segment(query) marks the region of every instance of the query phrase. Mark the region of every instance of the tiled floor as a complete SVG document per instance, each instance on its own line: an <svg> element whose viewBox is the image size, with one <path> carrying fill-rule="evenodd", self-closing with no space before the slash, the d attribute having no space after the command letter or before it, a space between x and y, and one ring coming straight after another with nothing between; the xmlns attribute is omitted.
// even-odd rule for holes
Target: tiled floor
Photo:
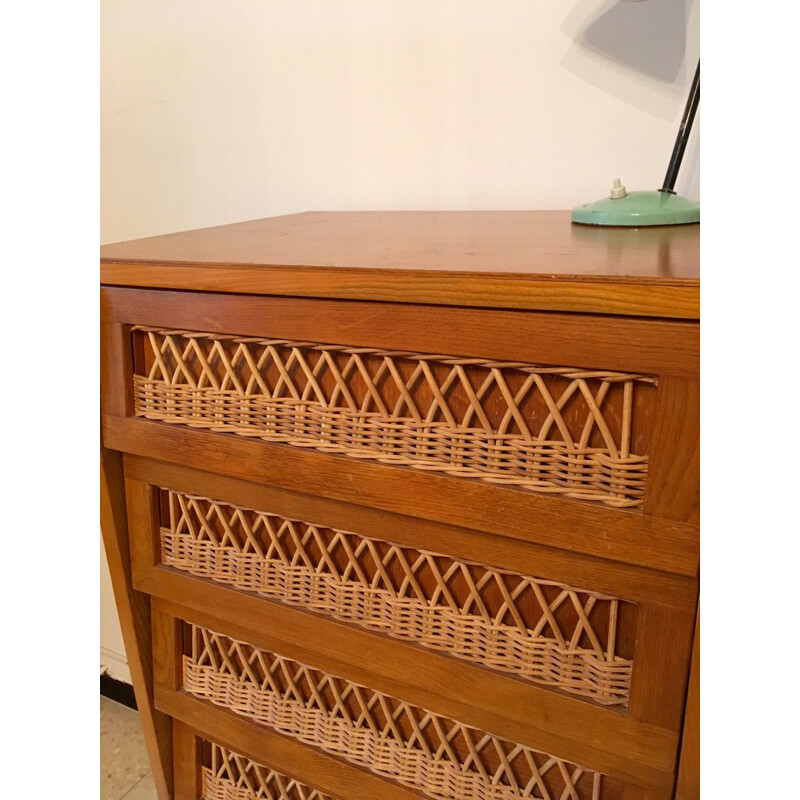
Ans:
<svg viewBox="0 0 800 800"><path fill-rule="evenodd" d="M101 695L100 700L101 739L100 746L100 800L157 800L153 778L149 765L137 712Z"/></svg>

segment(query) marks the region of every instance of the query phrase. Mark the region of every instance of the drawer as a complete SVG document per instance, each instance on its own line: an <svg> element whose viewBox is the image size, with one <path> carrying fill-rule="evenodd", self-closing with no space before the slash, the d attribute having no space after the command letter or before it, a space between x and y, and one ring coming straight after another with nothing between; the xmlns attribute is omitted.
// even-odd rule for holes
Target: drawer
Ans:
<svg viewBox="0 0 800 800"><path fill-rule="evenodd" d="M430 797L459 800L565 797L592 800L621 797L622 782L594 770L480 729L320 668L258 647L197 624L182 622L184 650L180 662L180 683L185 705L210 704L246 720L253 733L263 728L306 747L317 749L340 761ZM302 773L302 760L294 763L294 773Z"/></svg>
<svg viewBox="0 0 800 800"><path fill-rule="evenodd" d="M361 627L608 706L626 708L629 702L636 606L615 597L453 557L431 549L422 550L379 538L380 529L367 536L327 526L322 520L307 521L169 489L158 488L159 518L158 540L160 563L176 570Z"/></svg>
<svg viewBox="0 0 800 800"><path fill-rule="evenodd" d="M614 796L612 792L602 792L600 774L454 720L312 666L258 648L200 626L190 625L186 635L191 644L182 664L183 689L189 694L230 710L264 726L433 797L462 800L563 796L594 798Z"/></svg>
<svg viewBox="0 0 800 800"><path fill-rule="evenodd" d="M649 426L657 382L655 376L445 355L238 336L233 333L214 333L135 326L130 330L136 355L133 378L134 415L144 418L330 453L625 508L641 508L647 478Z"/></svg>

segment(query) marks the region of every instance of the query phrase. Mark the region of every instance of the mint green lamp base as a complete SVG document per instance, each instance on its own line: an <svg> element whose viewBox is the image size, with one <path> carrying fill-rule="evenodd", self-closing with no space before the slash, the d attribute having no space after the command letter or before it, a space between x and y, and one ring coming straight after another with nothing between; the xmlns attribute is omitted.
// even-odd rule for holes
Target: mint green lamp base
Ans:
<svg viewBox="0 0 800 800"><path fill-rule="evenodd" d="M635 191L618 198L607 197L593 203L577 206L572 211L572 221L580 224L614 226L652 226L700 223L700 207L698 203L668 192L654 191Z"/></svg>

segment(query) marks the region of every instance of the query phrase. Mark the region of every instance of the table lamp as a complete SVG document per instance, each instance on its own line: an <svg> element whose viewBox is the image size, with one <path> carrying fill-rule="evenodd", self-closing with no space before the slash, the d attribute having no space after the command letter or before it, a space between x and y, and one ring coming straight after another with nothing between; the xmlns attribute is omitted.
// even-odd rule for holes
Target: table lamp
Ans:
<svg viewBox="0 0 800 800"><path fill-rule="evenodd" d="M699 61L662 188L656 191L638 191L628 192L619 179L614 180L610 195L595 202L578 206L572 209L572 221L579 224L617 226L650 226L700 223L700 204L678 195L673 190L699 102L700 84L700 66Z"/></svg>

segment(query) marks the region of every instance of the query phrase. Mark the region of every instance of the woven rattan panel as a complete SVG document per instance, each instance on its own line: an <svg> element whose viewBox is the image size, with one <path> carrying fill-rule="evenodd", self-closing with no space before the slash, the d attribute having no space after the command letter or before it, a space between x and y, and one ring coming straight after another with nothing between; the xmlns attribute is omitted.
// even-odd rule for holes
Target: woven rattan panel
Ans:
<svg viewBox="0 0 800 800"><path fill-rule="evenodd" d="M162 562L171 567L380 631L495 669L588 698L605 705L627 706L633 660L616 652L620 606L628 605L614 598L376 539L168 490L161 490L162 524L160 531Z"/></svg>
<svg viewBox="0 0 800 800"><path fill-rule="evenodd" d="M434 797L450 800L518 800L522 798L543 798L547 800L597 800L603 796L601 774L479 730L373 690L197 626L190 626L190 652L183 660L184 689L194 695L230 709L268 727Z"/></svg>
<svg viewBox="0 0 800 800"><path fill-rule="evenodd" d="M202 772L203 800L333 800L330 796L322 793L284 775L252 761L214 743L204 743L205 756Z"/></svg>
<svg viewBox="0 0 800 800"><path fill-rule="evenodd" d="M334 453L597 502L616 507L637 507L642 505L647 471L646 432L656 379L650 376L423 354L144 328L135 328L137 361L134 379L135 413L140 416Z"/></svg>

